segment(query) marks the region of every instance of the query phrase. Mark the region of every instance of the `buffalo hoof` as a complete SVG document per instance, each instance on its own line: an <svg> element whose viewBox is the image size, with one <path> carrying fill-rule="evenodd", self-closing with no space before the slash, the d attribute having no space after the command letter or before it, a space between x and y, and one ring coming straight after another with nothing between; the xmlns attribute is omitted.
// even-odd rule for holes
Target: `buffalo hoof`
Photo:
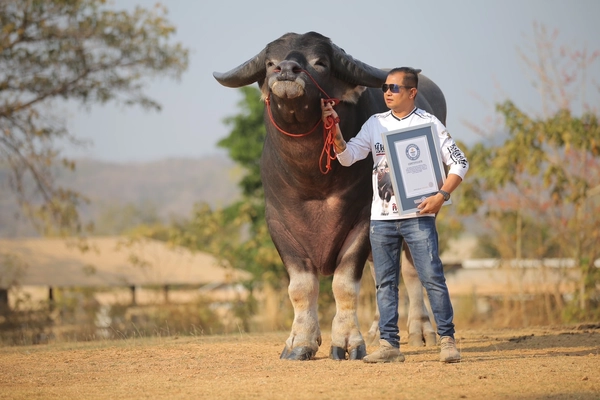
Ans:
<svg viewBox="0 0 600 400"><path fill-rule="evenodd" d="M330 359L335 360L345 360L346 358L346 350L343 348L335 346L332 346L330 352Z"/></svg>
<svg viewBox="0 0 600 400"><path fill-rule="evenodd" d="M348 360L360 360L367 355L366 349L366 345L362 344L352 349L348 353ZM334 360L346 360L346 350L343 348L335 346L332 346L330 352L330 358Z"/></svg>
<svg viewBox="0 0 600 400"><path fill-rule="evenodd" d="M421 347L425 346L428 347L432 347L437 346L437 336L435 332L423 334L409 334L408 341L408 345L411 347Z"/></svg>
<svg viewBox="0 0 600 400"><path fill-rule="evenodd" d="M408 346L413 347L422 347L425 345L423 335L421 334L409 334L408 341Z"/></svg>
<svg viewBox="0 0 600 400"><path fill-rule="evenodd" d="M428 347L433 347L437 346L437 337L436 333L432 332L432 333L425 334L425 346Z"/></svg>
<svg viewBox="0 0 600 400"><path fill-rule="evenodd" d="M349 355L349 360L361 360L367 355L366 346L367 345L363 344L357 347L350 350Z"/></svg>
<svg viewBox="0 0 600 400"><path fill-rule="evenodd" d="M302 346L304 347L297 347L291 350L286 345L280 356L280 359L299 361L311 360L316 352L308 347Z"/></svg>

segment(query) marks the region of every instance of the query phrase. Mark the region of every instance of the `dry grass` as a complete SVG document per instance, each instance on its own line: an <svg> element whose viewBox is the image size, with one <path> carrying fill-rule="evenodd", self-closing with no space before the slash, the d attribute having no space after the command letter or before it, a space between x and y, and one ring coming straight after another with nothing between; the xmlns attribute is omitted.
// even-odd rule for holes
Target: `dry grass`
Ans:
<svg viewBox="0 0 600 400"><path fill-rule="evenodd" d="M438 363L438 348L409 348L403 341L402 350L406 356L406 363L369 365L361 362L333 361L328 358L329 338L325 331L322 345L314 360L305 362L282 361L278 358L288 332L218 336L149 338L81 343L57 343L45 345L0 348L0 399L131 399L154 398L185 399L191 398L248 399L322 399L406 398L431 399L481 398L498 399L514 398L529 399L600 399L600 325L590 325L586 327L555 327L512 330L477 330L459 331L457 338L464 359L461 363L446 365Z"/></svg>

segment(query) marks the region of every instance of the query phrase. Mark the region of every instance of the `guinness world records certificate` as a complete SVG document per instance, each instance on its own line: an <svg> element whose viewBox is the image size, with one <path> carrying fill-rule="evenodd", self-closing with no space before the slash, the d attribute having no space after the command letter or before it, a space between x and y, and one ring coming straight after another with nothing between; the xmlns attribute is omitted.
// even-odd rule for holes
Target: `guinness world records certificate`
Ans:
<svg viewBox="0 0 600 400"><path fill-rule="evenodd" d="M407 214L419 211L417 207L424 199L437 193L444 184L446 177L439 150L438 138L433 136L433 123L423 124L423 125L386 132L382 134L386 155L399 214ZM444 205L451 204L451 200L447 200Z"/></svg>

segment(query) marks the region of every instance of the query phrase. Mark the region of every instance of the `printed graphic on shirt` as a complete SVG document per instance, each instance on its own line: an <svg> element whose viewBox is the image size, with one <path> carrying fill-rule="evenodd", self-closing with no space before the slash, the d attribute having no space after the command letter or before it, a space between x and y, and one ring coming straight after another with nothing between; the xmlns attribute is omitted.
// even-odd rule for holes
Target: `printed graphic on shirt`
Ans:
<svg viewBox="0 0 600 400"><path fill-rule="evenodd" d="M456 144L452 144L452 145L448 147L448 150L451 158L456 164L460 165L464 168L466 168L468 164L468 162L464 154Z"/></svg>
<svg viewBox="0 0 600 400"><path fill-rule="evenodd" d="M377 193L381 203L381 215L389 215L390 202L394 194L393 186L389 172L389 167L386 158L382 158L376 165L373 172L377 179ZM392 203L392 212L397 214L397 205Z"/></svg>
<svg viewBox="0 0 600 400"><path fill-rule="evenodd" d="M382 143L378 142L374 144L375 154L375 156L381 156L385 155L385 151L384 146Z"/></svg>

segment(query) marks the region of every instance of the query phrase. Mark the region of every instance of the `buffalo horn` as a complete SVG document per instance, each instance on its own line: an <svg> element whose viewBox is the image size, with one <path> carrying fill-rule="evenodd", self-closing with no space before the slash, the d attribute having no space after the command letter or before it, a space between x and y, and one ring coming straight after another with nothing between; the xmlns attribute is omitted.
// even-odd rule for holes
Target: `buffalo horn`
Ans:
<svg viewBox="0 0 600 400"><path fill-rule="evenodd" d="M332 43L333 55L333 65L335 73L339 78L351 84L372 87L379 87L385 82L387 75L385 71L371 66L351 57L342 49Z"/></svg>
<svg viewBox="0 0 600 400"><path fill-rule="evenodd" d="M262 80L266 77L265 56L266 50L264 48L259 54L235 68L225 73L213 72L213 76L218 82L224 86L234 88L242 87Z"/></svg>

